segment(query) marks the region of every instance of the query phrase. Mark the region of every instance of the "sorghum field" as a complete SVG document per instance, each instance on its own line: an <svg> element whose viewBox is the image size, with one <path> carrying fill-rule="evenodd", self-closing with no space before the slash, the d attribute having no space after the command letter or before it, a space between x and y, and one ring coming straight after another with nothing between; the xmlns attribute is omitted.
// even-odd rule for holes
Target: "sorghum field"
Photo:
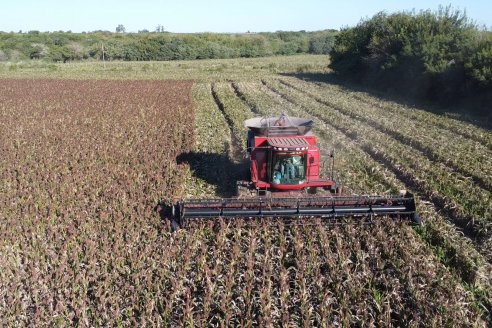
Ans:
<svg viewBox="0 0 492 328"><path fill-rule="evenodd" d="M307 327L358 326L443 326L486 327L491 325L492 298L492 132L470 122L386 99L319 76L331 74L326 71L327 59L319 55L281 58L165 63L114 63L103 69L99 63L16 68L0 67L0 322L2 326L259 326ZM249 117L281 114L311 118L317 123L315 131L326 154L335 149L338 180L350 194L394 193L403 188L415 192L424 227L416 227L382 218L369 225L327 225L315 220L312 225L286 225L275 219L262 222L205 222L173 234L158 205L184 197L232 197L235 180L243 176L246 132L242 122Z"/></svg>

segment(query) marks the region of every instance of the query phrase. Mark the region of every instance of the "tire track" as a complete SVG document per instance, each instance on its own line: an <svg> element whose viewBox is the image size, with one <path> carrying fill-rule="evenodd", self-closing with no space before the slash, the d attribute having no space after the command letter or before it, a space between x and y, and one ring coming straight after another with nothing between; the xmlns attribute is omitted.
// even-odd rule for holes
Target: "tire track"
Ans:
<svg viewBox="0 0 492 328"><path fill-rule="evenodd" d="M335 130L341 133L356 144L361 150L365 152L374 160L380 163L395 175L398 179L412 190L417 191L423 200L433 203L434 207L450 219L455 225L461 229L463 233L473 241L476 246L482 242L485 237L482 233L468 223L473 222L473 217L465 216L458 213L454 208L453 204L449 203L444 196L432 192L432 189L427 186L424 181L421 181L412 174L398 167L377 150L370 145L361 140L357 132L335 124L312 112L304 106L298 103L286 95L282 93L262 80L262 83L273 92L287 101L301 108L309 113Z"/></svg>
<svg viewBox="0 0 492 328"><path fill-rule="evenodd" d="M231 85L236 95L239 99L243 101L243 102L251 111L253 113L258 116L260 116L262 115L256 106L256 105L248 101L240 89L236 82L232 81L230 81L231 83Z"/></svg>
<svg viewBox="0 0 492 328"><path fill-rule="evenodd" d="M449 161L447 161L432 151L433 150L420 142L388 128L376 121L365 117L359 116L344 109L328 101L324 100L317 96L301 89L289 83L279 79L280 83L309 96L317 102L321 104L337 111L349 117L354 120L361 122L391 137L401 143L408 146L412 147L420 152L431 161L442 163L467 179L470 179L474 184L487 191L492 191L492 187L491 183L483 178L478 176L473 173L466 170ZM281 92L269 85L266 81L262 80L263 84L271 89L275 89L275 92L281 94Z"/></svg>
<svg viewBox="0 0 492 328"><path fill-rule="evenodd" d="M221 101L216 91L215 83L211 83L211 93L214 100L218 108L222 114L228 126L230 132L231 142L229 151L229 155L232 160L239 160L243 157L244 153L243 149L241 145L242 144L240 140L234 132L233 129L233 124L232 120L225 110L224 105Z"/></svg>

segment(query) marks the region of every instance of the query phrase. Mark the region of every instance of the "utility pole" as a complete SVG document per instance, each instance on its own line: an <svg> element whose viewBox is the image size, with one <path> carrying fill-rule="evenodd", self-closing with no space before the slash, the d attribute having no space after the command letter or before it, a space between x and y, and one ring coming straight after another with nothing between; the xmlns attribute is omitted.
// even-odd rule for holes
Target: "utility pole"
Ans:
<svg viewBox="0 0 492 328"><path fill-rule="evenodd" d="M105 53L104 46L103 42L101 42L102 54L103 63L104 69L106 68L105 61Z"/></svg>

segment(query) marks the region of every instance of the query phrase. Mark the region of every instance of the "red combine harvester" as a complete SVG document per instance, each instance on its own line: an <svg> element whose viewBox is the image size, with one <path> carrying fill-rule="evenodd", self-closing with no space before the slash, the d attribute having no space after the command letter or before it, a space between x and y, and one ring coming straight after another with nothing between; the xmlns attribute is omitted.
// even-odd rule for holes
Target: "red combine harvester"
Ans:
<svg viewBox="0 0 492 328"><path fill-rule="evenodd" d="M215 199L191 199L178 201L172 207L172 221L173 229L185 226L189 220L223 217L228 218L256 218L271 217L289 219L317 217L330 221L348 217L363 220L377 216L407 219L418 225L422 222L416 212L415 200L412 194L404 191L397 196L355 196L343 195L333 179L334 156L331 152L331 179L320 177L321 159L316 137L311 131L315 122L311 120L287 116L283 114L279 117L255 118L244 121L248 130L247 145L250 161L250 179L246 181L237 181L237 198Z"/></svg>

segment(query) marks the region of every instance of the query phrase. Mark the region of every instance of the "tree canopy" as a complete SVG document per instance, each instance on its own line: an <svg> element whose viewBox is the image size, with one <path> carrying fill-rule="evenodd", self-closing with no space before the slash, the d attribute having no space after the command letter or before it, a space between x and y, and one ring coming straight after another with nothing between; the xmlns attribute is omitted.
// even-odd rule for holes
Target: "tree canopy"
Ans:
<svg viewBox="0 0 492 328"><path fill-rule="evenodd" d="M125 33L125 27L121 24L116 27L116 33L105 31L97 31L89 33L47 32L31 31L27 33L10 33L0 32L0 60L8 60L12 61L30 59L45 60L59 62L88 59L100 59L102 55L101 43L104 43L106 60L126 60L130 61L221 58L254 57L277 55L289 55L303 53L328 54L334 42L336 31L330 30L314 32L288 32L280 31L272 33L219 34L213 33L177 34L165 32L163 25L158 25L155 32L150 32L144 28L137 33Z"/></svg>
<svg viewBox="0 0 492 328"><path fill-rule="evenodd" d="M343 29L337 36L331 50L331 68L340 75L349 77L387 89L441 102L450 103L464 97L478 95L484 99L483 103L490 103L492 91L492 33L481 30L467 17L465 12L446 7L440 7L438 11L404 12L389 14L381 12L369 19L361 21L356 27Z"/></svg>

